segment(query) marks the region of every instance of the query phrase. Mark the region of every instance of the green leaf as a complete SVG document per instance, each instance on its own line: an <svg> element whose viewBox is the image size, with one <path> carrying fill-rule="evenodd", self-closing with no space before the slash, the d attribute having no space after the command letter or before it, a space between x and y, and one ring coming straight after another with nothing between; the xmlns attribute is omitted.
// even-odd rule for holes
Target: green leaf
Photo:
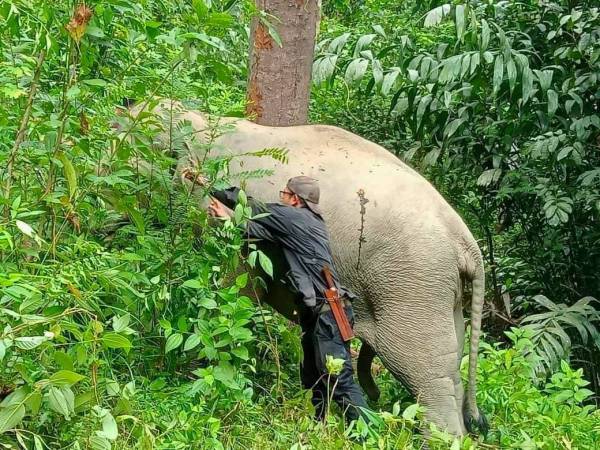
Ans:
<svg viewBox="0 0 600 450"><path fill-rule="evenodd" d="M15 224L21 233L31 238L33 238L35 232L34 231L32 227L28 224L20 220L16 220Z"/></svg>
<svg viewBox="0 0 600 450"><path fill-rule="evenodd" d="M532 298L537 302L537 303L543 306L549 310L558 312L560 309L558 305L557 305L545 296L543 295L537 295Z"/></svg>
<svg viewBox="0 0 600 450"><path fill-rule="evenodd" d="M417 127L420 127L421 123L421 121L424 115L427 108L431 102L432 100L432 96L431 94L427 94L427 95L421 98L419 102L419 104L417 108Z"/></svg>
<svg viewBox="0 0 600 450"><path fill-rule="evenodd" d="M54 386L58 387L65 386L69 386L69 387L86 378L85 376L81 375L69 370L60 370L54 374L50 377L50 381Z"/></svg>
<svg viewBox="0 0 600 450"><path fill-rule="evenodd" d="M457 4L455 7L455 20L457 35L459 42L463 40L465 29L465 6L462 4Z"/></svg>
<svg viewBox="0 0 600 450"><path fill-rule="evenodd" d="M493 92L496 93L499 91L503 78L504 62L502 54L498 54L495 59L494 71L493 76Z"/></svg>
<svg viewBox="0 0 600 450"><path fill-rule="evenodd" d="M357 58L352 61L348 66L345 73L345 79L348 84L352 84L362 79L364 76L368 67L369 61L364 58Z"/></svg>
<svg viewBox="0 0 600 450"><path fill-rule="evenodd" d="M23 301L19 307L19 313L30 313L38 309L44 302L41 293L31 293L31 296Z"/></svg>
<svg viewBox="0 0 600 450"><path fill-rule="evenodd" d="M77 177L75 169L71 162L68 158L63 152L59 152L57 157L63 165L64 172L66 177L69 189L70 198L73 198L77 188Z"/></svg>
<svg viewBox="0 0 600 450"><path fill-rule="evenodd" d="M465 77L469 70L471 62L471 53L467 53L463 55L463 56L461 64L460 79L462 79Z"/></svg>
<svg viewBox="0 0 600 450"><path fill-rule="evenodd" d="M258 251L258 253L259 263L262 269L272 278L273 278L273 268L271 260L261 251Z"/></svg>
<svg viewBox="0 0 600 450"><path fill-rule="evenodd" d="M547 91L548 103L548 115L551 119L553 117L555 113L558 108L558 95L555 90L550 89Z"/></svg>
<svg viewBox="0 0 600 450"><path fill-rule="evenodd" d="M457 129L467 120L462 118L460 119L455 119L448 123L445 128L444 131L444 138L447 139L453 136L453 135L457 130Z"/></svg>
<svg viewBox="0 0 600 450"><path fill-rule="evenodd" d="M424 157L422 161L423 167L427 167L435 165L439 157L441 152L441 148L439 147L435 147L427 153Z"/></svg>
<svg viewBox="0 0 600 450"><path fill-rule="evenodd" d="M21 422L25 414L25 409L24 405L19 403L10 405L8 407L0 408L0 434L12 429Z"/></svg>
<svg viewBox="0 0 600 450"><path fill-rule="evenodd" d="M356 58L360 55L363 50L369 46L377 35L375 34L368 34L360 37L356 43L353 56Z"/></svg>
<svg viewBox="0 0 600 450"><path fill-rule="evenodd" d="M218 306L217 302L212 298L207 297L203 297L197 301L197 305L206 309L216 309Z"/></svg>
<svg viewBox="0 0 600 450"><path fill-rule="evenodd" d="M240 288L244 288L247 284L248 280L248 273L246 272L237 277L235 282L236 286Z"/></svg>
<svg viewBox="0 0 600 450"><path fill-rule="evenodd" d="M572 398L574 394L573 391L569 390L564 390L557 394L554 398L554 399L557 403L561 403Z"/></svg>
<svg viewBox="0 0 600 450"><path fill-rule="evenodd" d="M172 333L167 340L165 347L165 353L168 353L173 350L177 348L182 344L183 340L183 336L179 333Z"/></svg>
<svg viewBox="0 0 600 450"><path fill-rule="evenodd" d="M262 17L261 16L260 20L266 27L268 30L270 35L280 48L281 46L282 48L282 41L276 29L271 22Z"/></svg>
<svg viewBox="0 0 600 450"><path fill-rule="evenodd" d="M99 79L90 79L86 80L84 80L81 82L90 86L99 87L104 87L108 84L107 83L105 80Z"/></svg>
<svg viewBox="0 0 600 450"><path fill-rule="evenodd" d="M482 18L481 23L481 51L486 51L488 47L490 38L490 29L488 24L486 20Z"/></svg>
<svg viewBox="0 0 600 450"><path fill-rule="evenodd" d="M373 30L378 34L385 38L386 37L387 37L383 27L381 25L377 24L373 25L372 26Z"/></svg>
<svg viewBox="0 0 600 450"><path fill-rule="evenodd" d="M228 382L233 381L234 375L235 377L235 372L233 366L227 361L220 361L218 366L214 368L214 372L213 372L215 379L224 382Z"/></svg>
<svg viewBox="0 0 600 450"><path fill-rule="evenodd" d="M44 141L45 147L48 152L53 151L57 141L57 137L58 135L56 131L48 131L44 136Z"/></svg>
<svg viewBox="0 0 600 450"><path fill-rule="evenodd" d="M328 48L328 52L335 54L339 54L351 36L351 33L345 33L333 39L329 44Z"/></svg>
<svg viewBox="0 0 600 450"><path fill-rule="evenodd" d="M191 280L186 280L182 285L182 287L187 287L193 289L200 289L204 287L204 285L199 280L195 279L189 279Z"/></svg>
<svg viewBox="0 0 600 450"><path fill-rule="evenodd" d="M34 435L34 450L44 450L45 446L46 448L47 446L39 435Z"/></svg>
<svg viewBox="0 0 600 450"><path fill-rule="evenodd" d="M238 203L235 207L234 212L234 223L239 224L242 222L244 213L244 208L242 204Z"/></svg>
<svg viewBox="0 0 600 450"><path fill-rule="evenodd" d="M49 339L44 336L32 336L30 337L19 337L14 339L14 342L17 347L26 350L30 350L37 347L47 340Z"/></svg>
<svg viewBox="0 0 600 450"><path fill-rule="evenodd" d="M186 340L183 350L187 351L191 350L199 345L201 341L200 337L196 334L191 334Z"/></svg>
<svg viewBox="0 0 600 450"><path fill-rule="evenodd" d="M480 62L480 52L476 52L472 54L471 59L470 74L472 75L476 70L479 66Z"/></svg>
<svg viewBox="0 0 600 450"><path fill-rule="evenodd" d="M438 78L438 82L444 84L454 80L460 73L462 66L462 55L455 55L444 60L441 65L442 69Z"/></svg>
<svg viewBox="0 0 600 450"><path fill-rule="evenodd" d="M129 324L130 320L130 314L127 313L121 316L113 316L112 321L114 331L118 333L125 331Z"/></svg>
<svg viewBox="0 0 600 450"><path fill-rule="evenodd" d="M101 38L105 37L103 30L97 27L92 25L88 25L85 31L85 34L88 35L99 38Z"/></svg>
<svg viewBox="0 0 600 450"><path fill-rule="evenodd" d="M444 4L437 7L428 12L425 17L424 24L425 27L430 27L438 25L442 21L444 17L448 15L451 9L451 4Z"/></svg>
<svg viewBox="0 0 600 450"><path fill-rule="evenodd" d="M507 75L509 83L511 94L514 89L516 83L517 73L516 65L513 59L511 58L507 61L506 67Z"/></svg>
<svg viewBox="0 0 600 450"><path fill-rule="evenodd" d="M112 446L109 440L105 438L100 436L95 435L90 437L90 443L93 450L111 450Z"/></svg>
<svg viewBox="0 0 600 450"><path fill-rule="evenodd" d="M402 415L403 419L408 420L414 420L418 411L419 405L415 403L409 406L403 411Z"/></svg>
<svg viewBox="0 0 600 450"><path fill-rule="evenodd" d="M393 116L397 117L401 116L408 110L409 104L408 98L404 96L400 96L397 101L392 111Z"/></svg>
<svg viewBox="0 0 600 450"><path fill-rule="evenodd" d="M485 171L478 177L477 184L480 186L487 186L493 183L497 182L503 170L497 168L495 169L489 169Z"/></svg>
<svg viewBox="0 0 600 450"><path fill-rule="evenodd" d="M313 64L312 75L313 83L317 86L319 86L332 77L336 68L337 58L338 60L338 55L334 54L335 55L326 55L320 58L316 59Z"/></svg>
<svg viewBox="0 0 600 450"><path fill-rule="evenodd" d="M532 95L533 87L533 74L532 70L528 67L523 69L522 82L522 93L523 101L525 104Z"/></svg>
<svg viewBox="0 0 600 450"><path fill-rule="evenodd" d="M136 227L136 228L140 234L145 234L145 224L143 216L133 205L128 205L124 208L129 217Z"/></svg>
<svg viewBox="0 0 600 450"><path fill-rule="evenodd" d="M409 80L414 83L418 78L419 77L419 73L417 70L409 69L407 71Z"/></svg>
<svg viewBox="0 0 600 450"><path fill-rule="evenodd" d="M383 68L381 62L377 59L373 59L372 61L372 65L374 84L377 89L382 84L384 75L383 72Z"/></svg>
<svg viewBox="0 0 600 450"><path fill-rule="evenodd" d="M73 393L70 388L66 387L57 388L55 387L51 387L46 397L47 397L48 403L51 409L61 414L68 420L70 420L70 416L74 411L74 397Z"/></svg>
<svg viewBox="0 0 600 450"><path fill-rule="evenodd" d="M115 440L118 436L118 429L117 424L113 416L108 411L104 416L102 420L102 431L97 431L96 433L99 437L103 437L109 440Z"/></svg>
<svg viewBox="0 0 600 450"><path fill-rule="evenodd" d="M249 358L248 349L244 346L239 346L241 347L236 347L231 350L231 354L232 353L239 358L243 360L247 360Z"/></svg>
<svg viewBox="0 0 600 450"><path fill-rule="evenodd" d="M550 87L552 81L553 75L553 71L551 70L544 70L542 71L538 70L533 71L536 75L540 84L540 85L542 92L546 92Z"/></svg>
<svg viewBox="0 0 600 450"><path fill-rule="evenodd" d="M600 168L597 169L593 169L585 172L579 176L578 180L581 184L583 186L589 186L593 184L597 177L598 178L600 179Z"/></svg>
<svg viewBox="0 0 600 450"><path fill-rule="evenodd" d="M120 334L113 332L109 332L104 334L101 338L102 343L108 348L118 349L120 348L124 349L127 354L132 346L131 341L126 337Z"/></svg>
<svg viewBox="0 0 600 450"><path fill-rule="evenodd" d="M391 89L394 85L400 73L400 68L396 67L392 67L389 72L384 75L381 88L382 95L388 95Z"/></svg>
<svg viewBox="0 0 600 450"><path fill-rule="evenodd" d="M559 151L557 155L557 161L560 161L568 156L573 151L573 147L571 146L566 146Z"/></svg>
<svg viewBox="0 0 600 450"><path fill-rule="evenodd" d="M586 399L594 394L594 392L588 389L583 388L585 389L580 389L575 392L574 397L577 402L582 402Z"/></svg>

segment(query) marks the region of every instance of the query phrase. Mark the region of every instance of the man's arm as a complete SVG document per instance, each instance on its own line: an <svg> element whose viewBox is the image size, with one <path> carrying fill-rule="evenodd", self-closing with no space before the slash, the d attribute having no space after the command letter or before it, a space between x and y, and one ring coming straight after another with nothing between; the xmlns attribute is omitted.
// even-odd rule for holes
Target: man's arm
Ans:
<svg viewBox="0 0 600 450"><path fill-rule="evenodd" d="M236 187L232 187L228 189L210 192L215 199L208 208L212 215L223 217L231 217L231 208L235 208L240 189ZM260 223L259 220L268 218L266 217L248 221L246 227L248 234L250 238L265 240L275 242L276 240L269 228ZM253 211L253 215L266 212L270 214L269 208L266 206L259 205L249 197L249 204ZM225 209L229 207L229 211Z"/></svg>
<svg viewBox="0 0 600 450"><path fill-rule="evenodd" d="M273 234L287 233L289 231L290 219L286 213L291 211L283 205L273 204L266 204L258 201L248 196L248 205L251 207L253 215L268 213L268 215L251 220L248 229L252 237L256 237L262 239L273 240ZM239 187L231 187L223 190L211 191L211 195L229 208L234 208L240 191ZM253 236L255 230L257 235L266 236L267 232L270 236L270 238L265 237Z"/></svg>
<svg viewBox="0 0 600 450"><path fill-rule="evenodd" d="M210 195L218 200L226 206L231 209L235 207L239 193L240 189L237 187L231 187L226 189L220 190L211 190Z"/></svg>

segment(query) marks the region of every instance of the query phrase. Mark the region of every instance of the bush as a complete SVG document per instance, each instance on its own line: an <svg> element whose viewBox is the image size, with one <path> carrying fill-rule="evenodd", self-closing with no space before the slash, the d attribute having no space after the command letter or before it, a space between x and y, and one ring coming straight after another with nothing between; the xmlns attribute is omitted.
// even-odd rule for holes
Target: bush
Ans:
<svg viewBox="0 0 600 450"><path fill-rule="evenodd" d="M501 448L548 449L562 449L567 448L596 449L600 444L600 411L593 405L584 403L593 393L584 386L590 384L582 378L583 373L582 369L572 370L564 360L560 366L560 370L547 379L538 377L535 369L539 361L532 341L533 331L523 328L506 332L513 346L504 349L498 345L482 344L483 351L480 360L478 378L478 397L482 408L491 415L493 428L488 441L498 444Z"/></svg>

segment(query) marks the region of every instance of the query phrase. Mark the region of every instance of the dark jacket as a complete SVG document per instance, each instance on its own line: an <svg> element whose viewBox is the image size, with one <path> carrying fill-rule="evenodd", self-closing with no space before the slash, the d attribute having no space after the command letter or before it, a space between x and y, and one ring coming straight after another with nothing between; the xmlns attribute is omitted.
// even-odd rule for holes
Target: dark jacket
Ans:
<svg viewBox="0 0 600 450"><path fill-rule="evenodd" d="M341 285L333 264L328 233L324 220L307 208L298 208L276 203L269 203L263 204L249 197L248 202L253 211L253 215L268 212L269 215L250 221L247 226L249 237L273 242L280 245L286 260L289 265L288 280L293 290L299 293L305 305L310 308L314 307L324 301L326 286L321 271L325 265L329 266L340 295L352 300L356 296L348 289ZM210 192L213 196L231 209L235 206L240 188L233 187L225 190Z"/></svg>

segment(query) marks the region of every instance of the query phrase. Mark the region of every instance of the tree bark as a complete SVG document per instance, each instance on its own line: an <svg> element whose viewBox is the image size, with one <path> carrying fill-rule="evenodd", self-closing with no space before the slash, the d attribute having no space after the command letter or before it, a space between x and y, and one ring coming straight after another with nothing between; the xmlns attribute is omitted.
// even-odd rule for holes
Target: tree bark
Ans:
<svg viewBox="0 0 600 450"><path fill-rule="evenodd" d="M254 17L251 27L250 70L247 91L246 114L258 124L273 126L287 126L307 124L311 76L317 24L319 17L319 6L317 0L256 0L257 8L267 13L266 17ZM281 47L269 32L265 19L271 23L281 41Z"/></svg>

